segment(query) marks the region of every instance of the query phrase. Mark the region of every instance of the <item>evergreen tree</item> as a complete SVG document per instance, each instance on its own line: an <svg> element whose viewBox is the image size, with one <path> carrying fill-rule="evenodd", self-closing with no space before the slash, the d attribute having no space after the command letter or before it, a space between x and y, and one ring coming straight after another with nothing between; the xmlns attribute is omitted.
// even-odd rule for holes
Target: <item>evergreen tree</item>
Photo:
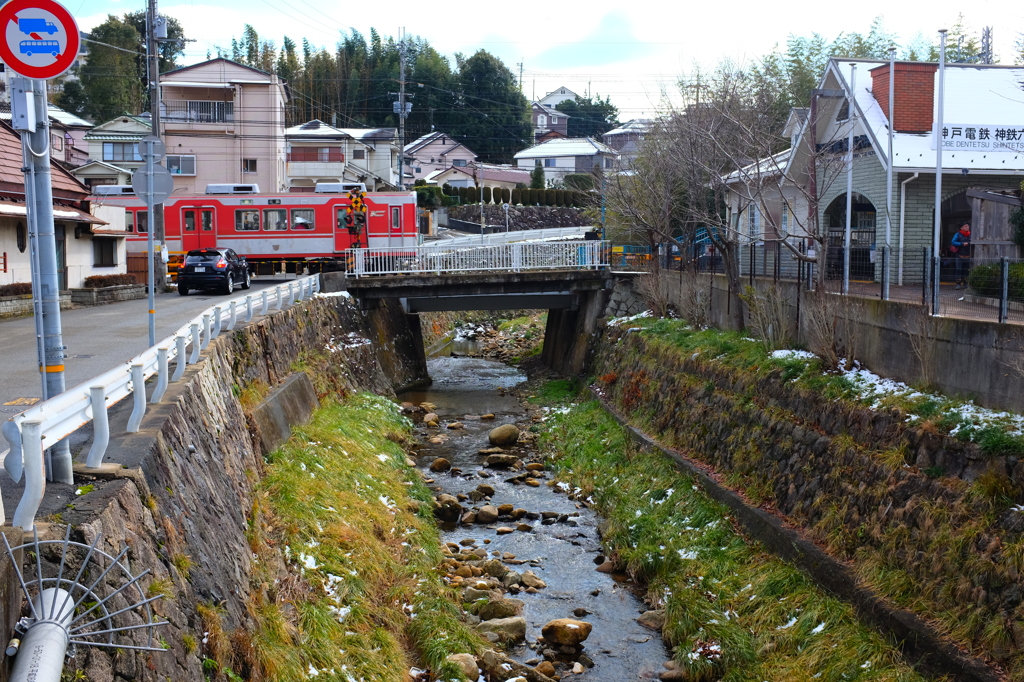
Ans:
<svg viewBox="0 0 1024 682"><path fill-rule="evenodd" d="M493 163L510 163L516 152L527 146L532 134L529 104L519 89L512 72L496 57L484 50L480 50L466 60L457 56L459 64L459 78L463 116L451 129L451 134L479 155L481 161Z"/></svg>
<svg viewBox="0 0 1024 682"><path fill-rule="evenodd" d="M539 190L545 188L545 175L543 167L539 165L536 165L530 174L531 181L530 184L530 189Z"/></svg>
<svg viewBox="0 0 1024 682"><path fill-rule="evenodd" d="M554 107L569 116L567 123L567 136L571 138L584 137L590 137L597 138L604 133L618 126L618 109L611 102L609 96L602 100L599 96L595 97L578 97L574 100L565 100Z"/></svg>
<svg viewBox="0 0 1024 682"><path fill-rule="evenodd" d="M87 94L80 81L76 80L67 80L63 82L61 91L55 100L55 104L66 111L77 116L83 117L88 115L88 99Z"/></svg>
<svg viewBox="0 0 1024 682"><path fill-rule="evenodd" d="M109 15L107 20L95 28L90 34L94 43L89 43L89 58L80 70L80 79L87 101L85 113L98 123L126 113L137 114L142 111L144 103L143 82L138 79L137 56L130 53L140 51L142 38L134 26L113 15ZM115 47L109 47L96 43L105 43Z"/></svg>

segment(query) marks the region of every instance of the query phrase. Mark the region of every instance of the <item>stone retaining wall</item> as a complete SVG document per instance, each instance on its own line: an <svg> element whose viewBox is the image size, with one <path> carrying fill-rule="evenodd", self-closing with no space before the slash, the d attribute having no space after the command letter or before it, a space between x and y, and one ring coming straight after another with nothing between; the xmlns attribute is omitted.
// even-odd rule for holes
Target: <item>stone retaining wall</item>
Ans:
<svg viewBox="0 0 1024 682"><path fill-rule="evenodd" d="M6 296L0 297L0 319L11 317L16 317L33 314L32 295L18 295L16 296ZM59 293L60 309L63 310L69 309L73 306L71 295L69 291L63 291Z"/></svg>
<svg viewBox="0 0 1024 682"><path fill-rule="evenodd" d="M258 604L286 599L273 585L251 583L252 555L247 539L247 520L256 501L254 491L264 467L259 429L238 400L249 392L264 393L301 368L310 374L319 397L365 389L388 395L396 386L421 380L427 369L413 346L421 337L408 328L408 319L398 306L385 304L365 317L348 297L315 297L213 340L198 364L189 367L183 380L171 386L163 402L148 413L139 433L115 437L106 459L114 462L139 461L137 469L111 466L95 484L96 488L62 511L61 522L72 522L74 538L87 543L103 532L103 549L115 553L126 544L132 549L127 557L135 573L149 567L153 572L144 587L158 579L168 595L153 606L167 624L157 633L170 649L165 653L116 653L96 648L81 648L74 664L93 682L130 679L147 682L206 679L202 661L211 646L245 647L258 644L246 639ZM283 559L279 563L281 580L291 580ZM124 414L112 414L112 429L123 418ZM49 532L63 534L63 528L56 524ZM144 644L137 630L133 644Z"/></svg>
<svg viewBox="0 0 1024 682"><path fill-rule="evenodd" d="M598 344L593 373L606 378L605 392L612 404L641 429L709 468L714 479L741 493L749 502L775 512L842 561L848 561L862 581L880 574L868 567L880 567L899 579L904 600L926 619L937 619L941 611L960 615L956 627L978 624L968 637L975 650L1016 668L1024 659L1024 592L1020 588L1017 561L1009 548L1024 542L1024 519L1009 503L983 492L1002 485L1020 503L1024 486L1024 465L1012 456L986 456L977 447L907 423L905 415L896 410L880 412L795 388L778 371L762 376L739 372L703 355L687 356L657 338L609 327ZM985 624L998 624L1000 638L985 634Z"/></svg>
<svg viewBox="0 0 1024 682"><path fill-rule="evenodd" d="M71 301L76 305L83 306L92 306L121 301L141 299L147 297L147 287L143 284L132 284L98 288L74 288L70 290Z"/></svg>
<svg viewBox="0 0 1024 682"><path fill-rule="evenodd" d="M558 227L574 227L590 224L583 214L583 209L577 208L559 207L513 206L508 211L509 231L538 229ZM478 204L448 207L448 215L450 219L464 221L480 225L480 208ZM484 205L484 212L487 225L499 227L503 230L505 226L505 210L499 205Z"/></svg>

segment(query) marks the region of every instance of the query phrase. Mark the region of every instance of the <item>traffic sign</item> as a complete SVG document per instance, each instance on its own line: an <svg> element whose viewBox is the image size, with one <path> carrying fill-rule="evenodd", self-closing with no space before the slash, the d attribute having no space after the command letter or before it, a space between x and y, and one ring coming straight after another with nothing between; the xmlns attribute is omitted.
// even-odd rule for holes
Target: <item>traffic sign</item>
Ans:
<svg viewBox="0 0 1024 682"><path fill-rule="evenodd" d="M21 75L36 79L49 79L60 75L70 68L77 57L80 43L77 25L69 12L54 0L10 0L0 8L0 59L11 69Z"/></svg>
<svg viewBox="0 0 1024 682"><path fill-rule="evenodd" d="M150 143L152 144L153 163L158 163L164 158L166 151L165 143L156 135L150 135L143 138L138 144L139 153L143 160L147 160L147 156L149 155Z"/></svg>
<svg viewBox="0 0 1024 682"><path fill-rule="evenodd" d="M148 199L147 195L152 189L153 195L153 204L159 204L164 203L174 190L173 175L162 165L154 164L151 177L144 166L133 172L131 184L136 196L144 200Z"/></svg>

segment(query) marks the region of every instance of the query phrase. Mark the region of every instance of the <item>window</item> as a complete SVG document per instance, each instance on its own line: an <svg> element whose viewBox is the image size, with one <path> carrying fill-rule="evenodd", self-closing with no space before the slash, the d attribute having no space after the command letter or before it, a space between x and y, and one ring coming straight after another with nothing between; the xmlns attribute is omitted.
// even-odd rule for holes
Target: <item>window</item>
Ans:
<svg viewBox="0 0 1024 682"><path fill-rule="evenodd" d="M117 251L117 239L101 238L101 239L92 239L94 255L94 267L113 267L117 265L116 259Z"/></svg>
<svg viewBox="0 0 1024 682"><path fill-rule="evenodd" d="M213 218L214 212L211 210L203 210L201 213L202 231L213 231Z"/></svg>
<svg viewBox="0 0 1024 682"><path fill-rule="evenodd" d="M538 125L543 126L547 124L547 119L546 115L542 114L538 114Z"/></svg>
<svg viewBox="0 0 1024 682"><path fill-rule="evenodd" d="M396 206L391 208L391 229L394 231L400 231L401 227L401 208Z"/></svg>
<svg viewBox="0 0 1024 682"><path fill-rule="evenodd" d="M235 211L235 225L236 231L254 231L259 230L259 214L258 210L248 209L240 209Z"/></svg>
<svg viewBox="0 0 1024 682"><path fill-rule="evenodd" d="M196 215L194 210L187 210L183 212L184 231L189 232L196 232Z"/></svg>
<svg viewBox="0 0 1024 682"><path fill-rule="evenodd" d="M552 116L551 119L551 123L552 125L556 125L558 122L558 117L556 116Z"/></svg>
<svg viewBox="0 0 1024 682"><path fill-rule="evenodd" d="M545 159L544 162L544 166L547 167L555 167L556 165L556 159Z"/></svg>
<svg viewBox="0 0 1024 682"><path fill-rule="evenodd" d="M130 210L126 209L125 212L125 224L127 232L135 232L134 227L135 221L134 216L134 212Z"/></svg>
<svg viewBox="0 0 1024 682"><path fill-rule="evenodd" d="M780 220L780 226L782 236L788 235L789 225L789 209L787 205L783 204L781 211Z"/></svg>
<svg viewBox="0 0 1024 682"><path fill-rule="evenodd" d="M27 233L24 223L18 222L16 226L16 242L19 252L24 253L27 247Z"/></svg>
<svg viewBox="0 0 1024 682"><path fill-rule="evenodd" d="M137 211L136 221L137 229L137 233L148 233L148 218L147 211Z"/></svg>
<svg viewBox="0 0 1024 682"><path fill-rule="evenodd" d="M193 176L196 175L196 168L195 155L167 155L165 164L168 170L173 174L177 174Z"/></svg>
<svg viewBox="0 0 1024 682"><path fill-rule="evenodd" d="M257 159L242 159L242 174L253 174L257 173Z"/></svg>
<svg viewBox="0 0 1024 682"><path fill-rule="evenodd" d="M284 209L264 209L264 222L263 229L266 231L278 231L287 229L287 211Z"/></svg>
<svg viewBox="0 0 1024 682"><path fill-rule="evenodd" d="M353 152L353 160L365 160L365 149L354 149Z"/></svg>
<svg viewBox="0 0 1024 682"><path fill-rule="evenodd" d="M463 159L456 159L451 163L455 167L466 167L467 165L467 160Z"/></svg>
<svg viewBox="0 0 1024 682"><path fill-rule="evenodd" d="M314 217L316 212L312 209L292 209L291 214L291 229L296 230L311 230L315 229L315 224Z"/></svg>
<svg viewBox="0 0 1024 682"><path fill-rule="evenodd" d="M757 241L760 237L760 219L759 212L756 206L750 206L747 211L748 235L750 241Z"/></svg>
<svg viewBox="0 0 1024 682"><path fill-rule="evenodd" d="M143 161L138 150L138 143L120 142L105 142L103 145L103 161Z"/></svg>
<svg viewBox="0 0 1024 682"><path fill-rule="evenodd" d="M63 151L64 147L64 138L59 135L51 134L51 139L50 141L51 149L55 151Z"/></svg>
<svg viewBox="0 0 1024 682"><path fill-rule="evenodd" d="M608 169L612 168L612 160L608 158L604 158L604 168Z"/></svg>

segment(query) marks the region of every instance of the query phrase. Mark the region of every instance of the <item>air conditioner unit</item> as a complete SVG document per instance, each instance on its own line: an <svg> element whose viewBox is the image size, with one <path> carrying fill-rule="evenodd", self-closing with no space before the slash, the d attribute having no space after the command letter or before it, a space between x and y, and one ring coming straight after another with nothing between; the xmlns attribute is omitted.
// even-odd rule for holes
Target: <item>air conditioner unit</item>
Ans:
<svg viewBox="0 0 1024 682"><path fill-rule="evenodd" d="M135 192L131 185L98 185L92 187L92 194L96 196L134 196Z"/></svg>
<svg viewBox="0 0 1024 682"><path fill-rule="evenodd" d="M208 195L215 194L219 195L230 194L258 194L260 191L258 184L234 184L222 183L220 184L207 184L205 192Z"/></svg>
<svg viewBox="0 0 1024 682"><path fill-rule="evenodd" d="M323 182L315 184L315 193L322 193L343 194L349 191L354 190L365 192L366 188L365 183L339 182Z"/></svg>

